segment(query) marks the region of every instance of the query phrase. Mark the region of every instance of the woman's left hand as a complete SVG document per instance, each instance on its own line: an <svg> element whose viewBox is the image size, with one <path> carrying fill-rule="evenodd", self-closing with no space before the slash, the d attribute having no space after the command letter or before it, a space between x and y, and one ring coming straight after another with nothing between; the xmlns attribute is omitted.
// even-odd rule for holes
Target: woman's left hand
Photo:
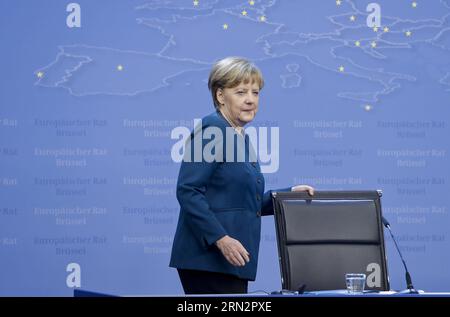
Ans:
<svg viewBox="0 0 450 317"><path fill-rule="evenodd" d="M292 192L298 192L307 191L309 195L313 196L314 194L314 188L308 185L295 185L297 186L293 186L291 189Z"/></svg>

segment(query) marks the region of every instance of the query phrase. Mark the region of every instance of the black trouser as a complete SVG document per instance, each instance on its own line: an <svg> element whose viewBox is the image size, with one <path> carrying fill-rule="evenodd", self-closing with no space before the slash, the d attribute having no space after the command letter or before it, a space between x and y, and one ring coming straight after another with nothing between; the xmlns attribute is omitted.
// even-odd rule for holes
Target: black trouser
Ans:
<svg viewBox="0 0 450 317"><path fill-rule="evenodd" d="M226 294L247 293L248 287L248 280L242 279L232 275L222 273L203 271L196 270L178 269L178 273L184 290L185 294Z"/></svg>

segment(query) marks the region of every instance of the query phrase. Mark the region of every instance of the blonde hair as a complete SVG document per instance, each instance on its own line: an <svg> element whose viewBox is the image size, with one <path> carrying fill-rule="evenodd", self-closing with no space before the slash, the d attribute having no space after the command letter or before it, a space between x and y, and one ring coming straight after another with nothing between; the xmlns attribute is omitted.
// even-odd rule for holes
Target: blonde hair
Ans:
<svg viewBox="0 0 450 317"><path fill-rule="evenodd" d="M259 89L263 89L264 83L261 71L251 62L241 57L227 57L215 63L211 70L208 81L208 87L211 92L216 110L218 110L221 105L217 99L217 90L225 88L233 88L237 86L241 83L255 82L259 85Z"/></svg>

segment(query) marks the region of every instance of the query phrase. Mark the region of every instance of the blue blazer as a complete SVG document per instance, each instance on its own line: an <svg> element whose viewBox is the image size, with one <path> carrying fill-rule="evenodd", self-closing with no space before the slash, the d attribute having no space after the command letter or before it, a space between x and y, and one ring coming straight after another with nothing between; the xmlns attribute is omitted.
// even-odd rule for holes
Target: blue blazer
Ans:
<svg viewBox="0 0 450 317"><path fill-rule="evenodd" d="M264 192L264 179L258 162L250 162L248 156L252 148L247 135L241 145L245 143L245 162L240 162L232 161L227 158L227 149L226 145L227 127L232 128L219 111L202 118L202 126L195 128L186 144L186 149L199 149L193 138L203 132L209 127L222 132L223 139L214 138L203 140L200 145L202 150L209 143L216 146L212 153L222 154L223 161L217 160L211 161L203 157L194 161L194 154L184 156L191 161L183 160L180 168L177 185L177 198L181 207L176 232L174 238L170 262L170 267L226 273L244 279L255 280L257 268L261 226L261 216L273 214L271 191ZM227 261L215 244L216 241L226 235L240 241L250 254L250 262L242 267L235 267ZM232 130L235 138L234 154L241 149L237 149L239 143L236 138L244 138ZM289 187L277 191L290 191Z"/></svg>

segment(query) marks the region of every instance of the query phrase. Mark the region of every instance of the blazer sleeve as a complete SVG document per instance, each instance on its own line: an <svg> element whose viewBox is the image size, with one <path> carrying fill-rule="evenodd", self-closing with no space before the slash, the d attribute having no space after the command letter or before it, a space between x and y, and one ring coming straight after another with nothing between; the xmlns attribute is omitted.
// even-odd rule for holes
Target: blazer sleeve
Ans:
<svg viewBox="0 0 450 317"><path fill-rule="evenodd" d="M195 149L194 141L195 137L201 130L194 132L194 138L191 137L186 144L186 149L190 148L191 155L190 162L185 160L181 164L177 184L177 198L181 207L181 213L185 213L186 223L191 227L192 231L202 243L203 247L207 248L215 243L219 239L227 234L227 233L210 208L205 196L207 186L212 176L220 162L215 161L211 162L205 161L203 156L199 162L194 161L193 149ZM223 144L221 142L216 148L222 148ZM205 141L202 140L202 144L201 149L203 150Z"/></svg>
<svg viewBox="0 0 450 317"><path fill-rule="evenodd" d="M289 192L291 191L291 187L287 188L285 188L274 190L270 190L264 193L261 212L262 216L272 215L274 214L272 197L272 193L273 191L278 192Z"/></svg>

